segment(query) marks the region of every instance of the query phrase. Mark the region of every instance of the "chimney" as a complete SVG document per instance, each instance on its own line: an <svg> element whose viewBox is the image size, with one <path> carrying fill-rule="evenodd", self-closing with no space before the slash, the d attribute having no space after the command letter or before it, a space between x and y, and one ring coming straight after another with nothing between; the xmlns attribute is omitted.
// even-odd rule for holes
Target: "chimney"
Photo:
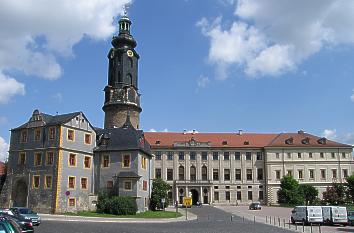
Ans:
<svg viewBox="0 0 354 233"><path fill-rule="evenodd" d="M186 129L184 129L183 132L183 134L186 134Z"/></svg>
<svg viewBox="0 0 354 233"><path fill-rule="evenodd" d="M193 136L196 132L196 130L194 128L192 131Z"/></svg>
<svg viewBox="0 0 354 233"><path fill-rule="evenodd" d="M304 130L300 130L299 129L298 134L304 134L306 132Z"/></svg>
<svg viewBox="0 0 354 233"><path fill-rule="evenodd" d="M238 135L242 135L243 134L243 130L241 129L238 130Z"/></svg>

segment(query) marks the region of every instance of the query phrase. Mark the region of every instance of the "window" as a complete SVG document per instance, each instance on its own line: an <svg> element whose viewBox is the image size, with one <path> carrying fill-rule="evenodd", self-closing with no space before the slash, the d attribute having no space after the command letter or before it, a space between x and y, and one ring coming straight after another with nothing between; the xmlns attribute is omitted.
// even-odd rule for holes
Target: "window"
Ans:
<svg viewBox="0 0 354 233"><path fill-rule="evenodd" d="M257 180L263 180L263 169L262 168L258 168L257 171Z"/></svg>
<svg viewBox="0 0 354 233"><path fill-rule="evenodd" d="M320 154L320 158L324 158L324 153L322 151Z"/></svg>
<svg viewBox="0 0 354 233"><path fill-rule="evenodd" d="M41 135L41 130L39 129L35 129L34 132L34 141L40 141Z"/></svg>
<svg viewBox="0 0 354 233"><path fill-rule="evenodd" d="M289 159L291 158L291 153L287 153L288 160Z"/></svg>
<svg viewBox="0 0 354 233"><path fill-rule="evenodd" d="M259 200L263 200L264 198L263 190L259 190Z"/></svg>
<svg viewBox="0 0 354 233"><path fill-rule="evenodd" d="M70 153L69 156L69 166L71 167L75 167L76 165L76 154Z"/></svg>
<svg viewBox="0 0 354 233"><path fill-rule="evenodd" d="M229 157L229 152L224 152L224 160L229 160L230 156Z"/></svg>
<svg viewBox="0 0 354 233"><path fill-rule="evenodd" d="M34 175L33 177L32 186L34 189L38 189L40 185L40 176L38 175Z"/></svg>
<svg viewBox="0 0 354 233"><path fill-rule="evenodd" d="M280 154L278 153L276 153L276 159L279 159L280 158Z"/></svg>
<svg viewBox="0 0 354 233"><path fill-rule="evenodd" d="M226 181L230 181L230 169L224 169L224 180Z"/></svg>
<svg viewBox="0 0 354 233"><path fill-rule="evenodd" d="M343 169L343 177L346 178L348 177L348 170L347 169Z"/></svg>
<svg viewBox="0 0 354 233"><path fill-rule="evenodd" d="M156 154L155 160L161 160L161 151L157 151Z"/></svg>
<svg viewBox="0 0 354 233"><path fill-rule="evenodd" d="M74 135L74 130L68 129L67 134L67 140L70 141L74 141L74 137L75 133Z"/></svg>
<svg viewBox="0 0 354 233"><path fill-rule="evenodd" d="M132 182L130 181L124 181L124 187L123 185L124 189L124 190L129 191L133 190L132 189Z"/></svg>
<svg viewBox="0 0 354 233"><path fill-rule="evenodd" d="M276 170L275 172L276 176L276 179L279 180L281 175L281 171L280 170Z"/></svg>
<svg viewBox="0 0 354 233"><path fill-rule="evenodd" d="M225 189L230 189L230 186L225 186Z"/></svg>
<svg viewBox="0 0 354 233"><path fill-rule="evenodd" d="M302 154L300 153L298 153L298 158L302 158Z"/></svg>
<svg viewBox="0 0 354 233"><path fill-rule="evenodd" d="M184 153L185 152L181 151L179 153L179 160L184 160Z"/></svg>
<svg viewBox="0 0 354 233"><path fill-rule="evenodd" d="M84 177L82 177L81 180L81 189L87 189L88 185L87 186L88 180L88 179Z"/></svg>
<svg viewBox="0 0 354 233"><path fill-rule="evenodd" d="M142 161L141 165L143 169L147 169L147 158L143 156L142 157Z"/></svg>
<svg viewBox="0 0 354 233"><path fill-rule="evenodd" d="M219 155L218 152L213 152L213 160L218 160L219 159Z"/></svg>
<svg viewBox="0 0 354 233"><path fill-rule="evenodd" d="M309 158L313 158L313 155L311 151L309 154Z"/></svg>
<svg viewBox="0 0 354 233"><path fill-rule="evenodd" d="M172 181L173 179L173 169L167 169L167 179L168 181Z"/></svg>
<svg viewBox="0 0 354 233"><path fill-rule="evenodd" d="M336 169L332 169L332 177L333 179L337 179L337 170Z"/></svg>
<svg viewBox="0 0 354 233"><path fill-rule="evenodd" d="M241 180L241 169L236 169L235 172L235 179L237 180Z"/></svg>
<svg viewBox="0 0 354 233"><path fill-rule="evenodd" d="M246 160L252 160L252 153L250 152L246 152Z"/></svg>
<svg viewBox="0 0 354 233"><path fill-rule="evenodd" d="M162 176L161 172L161 168L156 168L155 171L155 178L162 178L162 177L161 174Z"/></svg>
<svg viewBox="0 0 354 233"><path fill-rule="evenodd" d="M147 186L148 183L145 179L143 182L143 190L146 191L147 191L147 188L148 184Z"/></svg>
<svg viewBox="0 0 354 233"><path fill-rule="evenodd" d="M130 166L131 160L130 155L123 155L123 168L130 168Z"/></svg>
<svg viewBox="0 0 354 233"><path fill-rule="evenodd" d="M252 169L247 169L246 174L247 181L248 180L252 180Z"/></svg>
<svg viewBox="0 0 354 233"><path fill-rule="evenodd" d="M215 201L219 201L219 192L214 192L214 199Z"/></svg>
<svg viewBox="0 0 354 233"><path fill-rule="evenodd" d="M51 127L50 129L49 127L49 140L54 140L55 138L56 132L55 127Z"/></svg>
<svg viewBox="0 0 354 233"><path fill-rule="evenodd" d="M237 189L241 189L241 186L236 186Z"/></svg>
<svg viewBox="0 0 354 233"><path fill-rule="evenodd" d="M219 170L217 169L213 169L213 180L219 180Z"/></svg>
<svg viewBox="0 0 354 233"><path fill-rule="evenodd" d="M190 180L195 181L196 179L196 167L195 166L191 166L190 169Z"/></svg>
<svg viewBox="0 0 354 233"><path fill-rule="evenodd" d="M102 163L102 167L106 168L109 167L110 159L109 155L103 155Z"/></svg>
<svg viewBox="0 0 354 233"><path fill-rule="evenodd" d="M202 167L202 180L205 181L208 179L207 168L204 164Z"/></svg>
<svg viewBox="0 0 354 233"><path fill-rule="evenodd" d="M262 152L257 152L256 158L258 159L256 160L262 160L263 159Z"/></svg>
<svg viewBox="0 0 354 233"><path fill-rule="evenodd" d="M113 181L107 181L107 189L112 189L113 187Z"/></svg>
<svg viewBox="0 0 354 233"><path fill-rule="evenodd" d="M252 192L253 191L248 191L248 200L252 200L253 199L252 195L253 197Z"/></svg>
<svg viewBox="0 0 354 233"><path fill-rule="evenodd" d="M46 189L51 188L52 188L52 176L46 175L45 178L45 188L48 188Z"/></svg>
<svg viewBox="0 0 354 233"><path fill-rule="evenodd" d="M196 160L196 152L192 151L191 153L190 151L190 160Z"/></svg>
<svg viewBox="0 0 354 233"><path fill-rule="evenodd" d="M218 186L214 186L214 189L218 189Z"/></svg>
<svg viewBox="0 0 354 233"><path fill-rule="evenodd" d="M225 194L225 199L228 201L230 201L230 191L226 191Z"/></svg>
<svg viewBox="0 0 354 233"><path fill-rule="evenodd" d="M207 152L202 152L202 160L204 161L208 160L208 156Z"/></svg>
<svg viewBox="0 0 354 233"><path fill-rule="evenodd" d="M235 160L240 160L241 156L240 152L235 152Z"/></svg>
<svg viewBox="0 0 354 233"><path fill-rule="evenodd" d="M167 160L173 160L173 152L171 151L169 151L167 156Z"/></svg>
<svg viewBox="0 0 354 233"><path fill-rule="evenodd" d="M76 177L72 176L69 176L68 181L68 188L71 189L75 189L75 185L76 181L75 183Z"/></svg>
<svg viewBox="0 0 354 233"><path fill-rule="evenodd" d="M298 179L303 179L303 170L298 170Z"/></svg>
<svg viewBox="0 0 354 233"><path fill-rule="evenodd" d="M85 134L85 144L91 144L91 134Z"/></svg>
<svg viewBox="0 0 354 233"><path fill-rule="evenodd" d="M179 180L184 180L184 167L183 166L179 166Z"/></svg>
<svg viewBox="0 0 354 233"><path fill-rule="evenodd" d="M74 198L69 198L68 206L69 205L71 207L75 207L76 205L76 199Z"/></svg>
<svg viewBox="0 0 354 233"><path fill-rule="evenodd" d="M237 191L236 196L237 196L237 200L241 200L241 191Z"/></svg>
<svg viewBox="0 0 354 233"><path fill-rule="evenodd" d="M325 169L321 169L320 171L321 177L321 179L326 179L326 173Z"/></svg>
<svg viewBox="0 0 354 233"><path fill-rule="evenodd" d="M343 152L342 154L342 158L346 159L344 158L346 158L346 153Z"/></svg>
<svg viewBox="0 0 354 233"><path fill-rule="evenodd" d="M85 156L84 159L84 168L91 168L91 157L89 156Z"/></svg>
<svg viewBox="0 0 354 233"><path fill-rule="evenodd" d="M311 169L309 171L309 177L310 179L314 179L314 171L315 170Z"/></svg>
<svg viewBox="0 0 354 233"><path fill-rule="evenodd" d="M20 152L19 155L18 164L21 165L25 165L26 161L26 153L24 152Z"/></svg>
<svg viewBox="0 0 354 233"><path fill-rule="evenodd" d="M335 153L333 151L331 154L331 158L334 159L335 157Z"/></svg>
<svg viewBox="0 0 354 233"><path fill-rule="evenodd" d="M287 173L288 176L293 176L292 171L293 170L288 170Z"/></svg>
<svg viewBox="0 0 354 233"><path fill-rule="evenodd" d="M46 165L48 166L52 166L54 162L54 152L47 152L46 155Z"/></svg>
<svg viewBox="0 0 354 233"><path fill-rule="evenodd" d="M40 153L35 153L34 164L34 166L41 166L42 162L42 154Z"/></svg>
<svg viewBox="0 0 354 233"><path fill-rule="evenodd" d="M22 143L26 143L28 138L27 139L28 134L27 136L27 130L23 130L22 132L21 130L20 142Z"/></svg>

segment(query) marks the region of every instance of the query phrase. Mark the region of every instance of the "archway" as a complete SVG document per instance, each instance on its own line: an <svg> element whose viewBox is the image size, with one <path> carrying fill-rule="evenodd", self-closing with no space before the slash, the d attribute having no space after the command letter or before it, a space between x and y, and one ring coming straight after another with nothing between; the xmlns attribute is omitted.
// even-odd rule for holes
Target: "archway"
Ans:
<svg viewBox="0 0 354 233"><path fill-rule="evenodd" d="M15 183L12 189L12 194L13 206L22 207L26 207L27 205L27 201L28 187L26 183L23 179L21 179L16 182Z"/></svg>
<svg viewBox="0 0 354 233"><path fill-rule="evenodd" d="M191 191L192 200L192 204L195 205L196 205L199 200L199 194L197 190L193 189Z"/></svg>

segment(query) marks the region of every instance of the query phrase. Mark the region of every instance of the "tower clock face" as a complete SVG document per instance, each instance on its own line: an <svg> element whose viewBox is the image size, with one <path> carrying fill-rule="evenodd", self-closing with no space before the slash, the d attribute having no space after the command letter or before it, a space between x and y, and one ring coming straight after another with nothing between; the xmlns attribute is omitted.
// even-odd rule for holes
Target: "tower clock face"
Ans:
<svg viewBox="0 0 354 233"><path fill-rule="evenodd" d="M128 57L133 57L134 53L130 50L128 50L127 53Z"/></svg>

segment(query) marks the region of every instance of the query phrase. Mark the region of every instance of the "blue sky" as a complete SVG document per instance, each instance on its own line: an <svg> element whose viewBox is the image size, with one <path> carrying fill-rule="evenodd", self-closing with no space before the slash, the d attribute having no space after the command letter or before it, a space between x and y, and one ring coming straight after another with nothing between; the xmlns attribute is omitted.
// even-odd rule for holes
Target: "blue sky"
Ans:
<svg viewBox="0 0 354 233"><path fill-rule="evenodd" d="M350 1L333 0L296 1L286 0L281 2L274 0L202 0L169 1L159 0L136 0L74 1L65 0L55 3L46 0L40 5L34 1L24 4L21 0L0 2L0 124L0 159L5 157L9 141L9 129L16 127L28 120L34 109L50 114L83 111L93 125L101 127L103 123L103 89L107 81L107 54L111 46L109 41L116 30L117 17L121 14L123 4L130 3L128 13L133 23L131 31L138 43L137 50L141 57L139 65L139 84L142 100L141 126L146 131L179 131L195 129L200 132L235 132L239 129L249 132L289 132L303 129L308 132L328 137L343 142L354 144L354 126L353 122L354 108L354 29L354 3Z"/></svg>

